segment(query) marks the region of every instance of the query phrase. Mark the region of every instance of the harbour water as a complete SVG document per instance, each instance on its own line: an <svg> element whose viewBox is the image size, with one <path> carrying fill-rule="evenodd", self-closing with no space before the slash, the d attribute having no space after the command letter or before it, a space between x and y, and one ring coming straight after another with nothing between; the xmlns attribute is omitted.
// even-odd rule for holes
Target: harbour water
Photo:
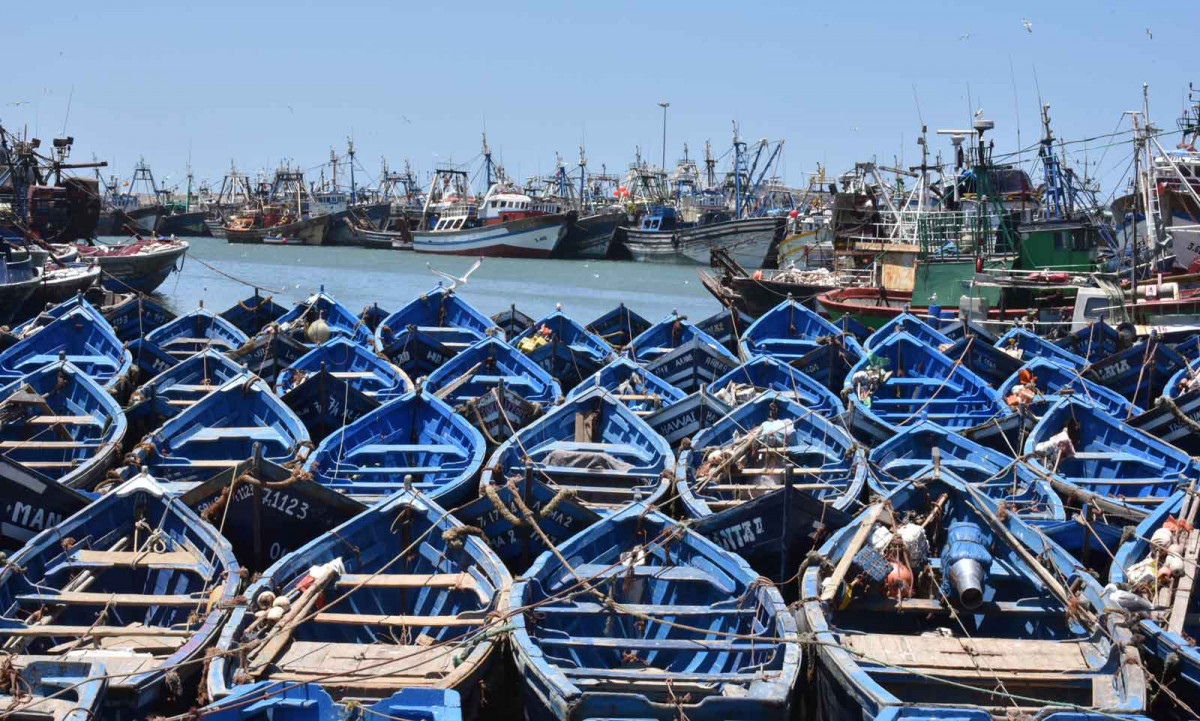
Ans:
<svg viewBox="0 0 1200 721"><path fill-rule="evenodd" d="M219 312L254 292L240 280L260 287L282 305L289 306L324 285L325 290L354 311L374 303L391 312L442 281L429 267L456 276L466 273L476 259L350 247L298 247L230 244L222 238L193 238L182 271L170 277L157 291L176 312L186 312L201 303ZM462 297L490 316L515 304L519 310L537 319L553 311L557 303L573 318L584 324L622 303L654 322L675 309L697 322L721 310L720 306L702 287L695 267L615 261L544 260L487 258L458 291Z"/></svg>

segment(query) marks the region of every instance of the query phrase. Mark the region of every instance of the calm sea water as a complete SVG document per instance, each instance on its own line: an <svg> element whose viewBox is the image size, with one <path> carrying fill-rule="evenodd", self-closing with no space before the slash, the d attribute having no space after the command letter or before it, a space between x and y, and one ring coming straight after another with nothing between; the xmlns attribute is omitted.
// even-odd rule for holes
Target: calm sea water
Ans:
<svg viewBox="0 0 1200 721"><path fill-rule="evenodd" d="M219 312L254 293L249 285L221 276L214 269L259 287L287 307L322 287L354 312L374 303L392 312L413 298L435 287L440 280L429 267L458 276L467 271L475 259L352 247L303 247L229 244L224 239L193 238L182 272L173 274L157 291L175 311L187 312L203 302L205 307ZM507 259L488 259L471 275L467 284L458 288L459 295L489 316L512 306L537 319L553 311L558 303L571 318L585 324L621 303L654 322L676 309L696 322L721 310L721 306L702 288L695 267L628 262Z"/></svg>

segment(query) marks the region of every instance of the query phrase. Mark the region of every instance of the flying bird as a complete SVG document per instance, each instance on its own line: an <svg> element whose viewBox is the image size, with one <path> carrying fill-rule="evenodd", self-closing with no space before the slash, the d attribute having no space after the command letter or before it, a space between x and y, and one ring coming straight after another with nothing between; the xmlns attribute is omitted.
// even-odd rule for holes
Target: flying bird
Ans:
<svg viewBox="0 0 1200 721"><path fill-rule="evenodd" d="M288 108L288 109L290 113L294 114L294 109L292 105L289 104L285 106Z"/></svg>
<svg viewBox="0 0 1200 721"><path fill-rule="evenodd" d="M11 102L10 101L9 106L14 107L18 107L22 105L29 104L30 101L24 100L17 101Z"/></svg>
<svg viewBox="0 0 1200 721"><path fill-rule="evenodd" d="M1153 39L1153 34L1149 28L1147 28L1145 32L1149 39Z"/></svg>
<svg viewBox="0 0 1200 721"><path fill-rule="evenodd" d="M959 36L958 35L958 40L962 41L969 40L971 36L970 33L966 33Z"/></svg>
<svg viewBox="0 0 1200 721"><path fill-rule="evenodd" d="M1033 26L1031 22L1028 18L1023 18L1021 22L1024 27L1029 33L1033 33Z"/></svg>
<svg viewBox="0 0 1200 721"><path fill-rule="evenodd" d="M453 291L460 285L467 285L469 276L480 267L483 261L483 257L479 257L463 276L459 277L454 275L433 269L430 263L426 264L428 269L435 275L439 276L452 282L447 290Z"/></svg>
<svg viewBox="0 0 1200 721"><path fill-rule="evenodd" d="M408 118L406 116L402 115L401 117L407 124L412 125L412 121Z"/></svg>

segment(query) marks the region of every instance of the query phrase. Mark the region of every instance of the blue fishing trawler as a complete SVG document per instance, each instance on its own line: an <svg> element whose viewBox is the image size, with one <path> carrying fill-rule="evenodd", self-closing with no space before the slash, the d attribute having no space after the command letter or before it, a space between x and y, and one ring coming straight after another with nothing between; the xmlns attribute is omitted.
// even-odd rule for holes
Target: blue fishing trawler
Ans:
<svg viewBox="0 0 1200 721"><path fill-rule="evenodd" d="M484 459L485 445L482 435L463 417L441 400L423 390L412 392L381 406L325 438L305 462L304 470L320 483L363 502L369 503L409 488L452 509L472 494L474 479Z"/></svg>
<svg viewBox="0 0 1200 721"><path fill-rule="evenodd" d="M557 554L544 553L514 585L508 603L517 668L522 678L526 718L563 721L608 718L708 721L755 719L778 721L789 719L801 664L801 650L794 621L776 587L762 583L746 562L642 502L615 511L561 545Z"/></svg>

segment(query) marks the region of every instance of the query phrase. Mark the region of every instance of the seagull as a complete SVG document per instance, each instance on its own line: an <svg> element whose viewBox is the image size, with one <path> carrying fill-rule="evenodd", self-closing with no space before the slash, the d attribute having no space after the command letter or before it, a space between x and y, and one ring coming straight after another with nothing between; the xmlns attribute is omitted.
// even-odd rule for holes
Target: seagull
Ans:
<svg viewBox="0 0 1200 721"><path fill-rule="evenodd" d="M288 109L290 113L294 114L294 109L292 105L289 104L285 106L288 108Z"/></svg>
<svg viewBox="0 0 1200 721"><path fill-rule="evenodd" d="M30 101L24 100L10 102L8 105L12 107L18 107L22 105L29 104Z"/></svg>
<svg viewBox="0 0 1200 721"><path fill-rule="evenodd" d="M460 285L467 285L469 276L480 267L483 261L483 257L479 257L463 276L459 277L440 271L433 269L430 263L425 264L433 274L451 281L451 285L447 289L452 292Z"/></svg>
<svg viewBox="0 0 1200 721"><path fill-rule="evenodd" d="M982 108L980 108L975 111L974 116L974 117L978 118L982 116L983 112Z"/></svg>
<svg viewBox="0 0 1200 721"><path fill-rule="evenodd" d="M1157 609L1152 602L1134 593L1119 589L1115 584L1111 583L1104 587L1103 599L1105 610L1114 612L1118 612L1130 617L1140 614L1147 614Z"/></svg>
<svg viewBox="0 0 1200 721"><path fill-rule="evenodd" d="M406 116L402 115L401 117L407 124L412 125L412 121L408 118Z"/></svg>
<svg viewBox="0 0 1200 721"><path fill-rule="evenodd" d="M1033 33L1033 26L1031 22L1028 18L1023 18L1021 22L1024 27L1029 33Z"/></svg>
<svg viewBox="0 0 1200 721"><path fill-rule="evenodd" d="M1149 39L1153 40L1153 35L1150 29L1148 27L1145 32Z"/></svg>
<svg viewBox="0 0 1200 721"><path fill-rule="evenodd" d="M971 36L970 33L966 33L959 36L958 35L958 40L962 41L969 40Z"/></svg>

